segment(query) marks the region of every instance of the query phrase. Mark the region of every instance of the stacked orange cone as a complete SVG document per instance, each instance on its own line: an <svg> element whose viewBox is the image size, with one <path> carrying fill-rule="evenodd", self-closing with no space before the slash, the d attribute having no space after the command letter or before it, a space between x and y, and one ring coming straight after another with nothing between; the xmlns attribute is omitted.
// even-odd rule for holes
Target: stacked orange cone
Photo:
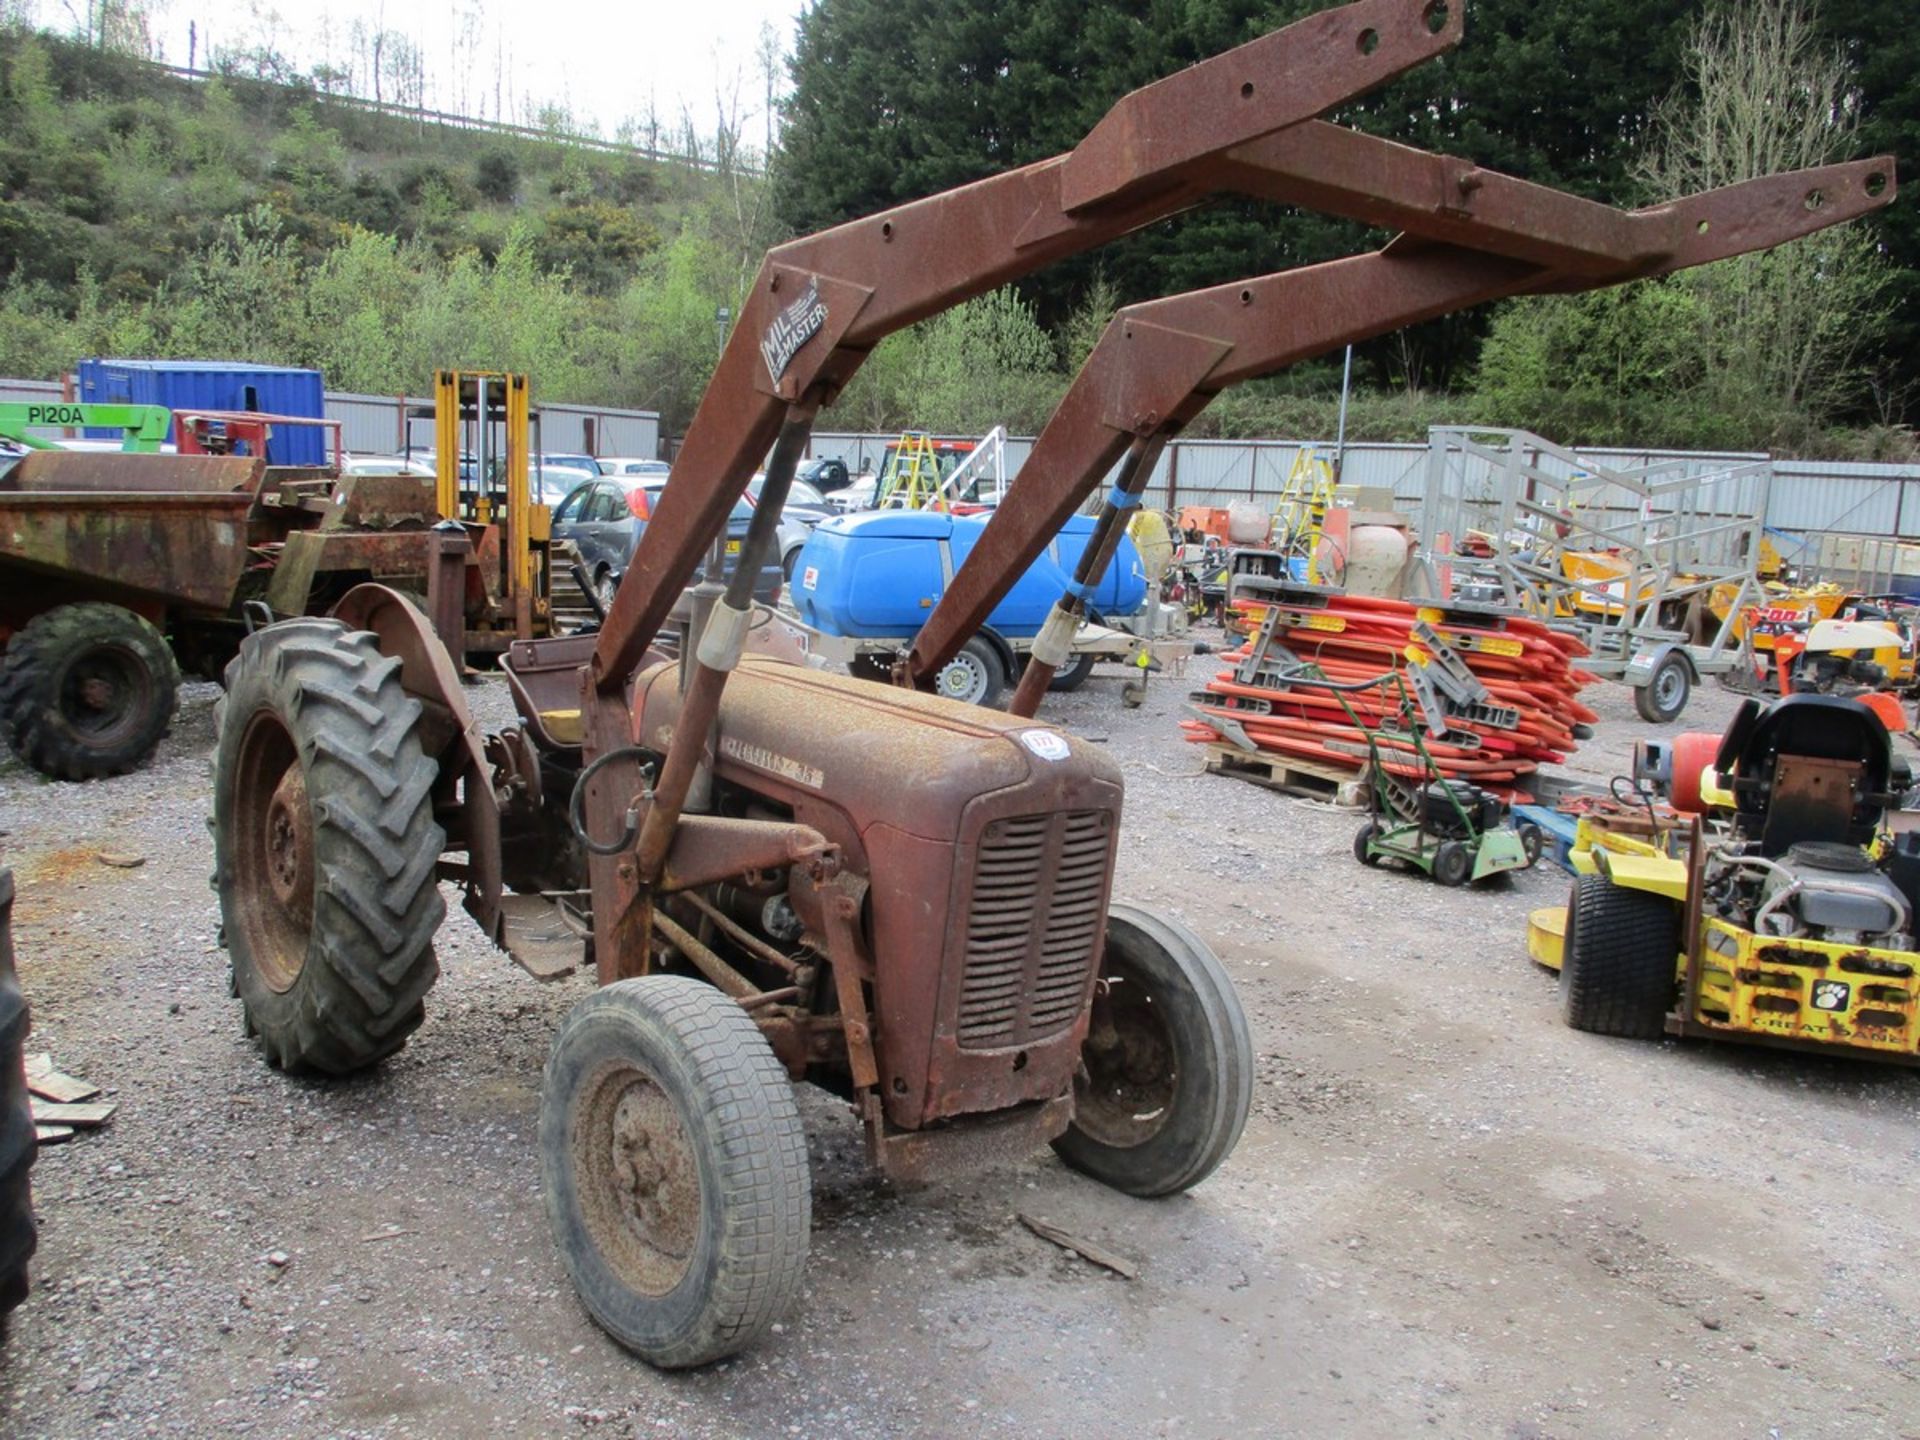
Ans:
<svg viewBox="0 0 1920 1440"><path fill-rule="evenodd" d="M1427 751L1445 776L1513 792L1543 764L1564 761L1576 747L1575 725L1590 725L1598 716L1576 698L1596 677L1572 664L1589 653L1580 641L1527 617L1465 617L1398 600L1336 595L1306 608L1282 605L1274 639L1333 683L1364 681L1391 670L1405 670L1426 653L1412 632L1424 618L1486 687L1491 704L1516 711L1519 724L1512 730L1461 717L1450 722L1447 739L1422 732ZM1368 762L1367 736L1342 707L1341 697L1368 729L1386 722L1401 729L1401 686L1388 685L1337 696L1309 683L1241 683L1235 669L1258 641L1258 622L1254 641L1223 657L1234 667L1221 671L1195 699L1202 717L1181 722L1187 739L1195 743L1224 742L1229 721L1265 752L1361 772ZM1375 741L1388 772L1418 780L1424 773L1411 739L1376 732ZM1268 607L1258 603L1235 607L1256 615ZM1458 741L1461 731L1478 737L1478 745Z"/></svg>

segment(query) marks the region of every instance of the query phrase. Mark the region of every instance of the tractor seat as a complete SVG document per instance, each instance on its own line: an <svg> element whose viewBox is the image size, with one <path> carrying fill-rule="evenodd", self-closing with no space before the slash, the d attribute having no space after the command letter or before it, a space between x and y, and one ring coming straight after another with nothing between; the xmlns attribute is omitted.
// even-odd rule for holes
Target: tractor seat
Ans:
<svg viewBox="0 0 1920 1440"><path fill-rule="evenodd" d="M1731 781L1739 833L1759 840L1762 856L1780 856L1795 844L1817 840L1859 846L1870 843L1884 811L1895 802L1891 739L1878 714L1854 700L1814 695L1791 695L1769 705L1750 699L1742 706L1724 736L1713 768Z"/></svg>

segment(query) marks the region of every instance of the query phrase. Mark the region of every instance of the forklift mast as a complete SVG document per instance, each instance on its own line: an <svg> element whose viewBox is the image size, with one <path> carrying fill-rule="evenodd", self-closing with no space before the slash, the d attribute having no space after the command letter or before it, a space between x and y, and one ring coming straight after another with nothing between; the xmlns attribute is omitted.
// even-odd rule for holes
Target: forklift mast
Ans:
<svg viewBox="0 0 1920 1440"><path fill-rule="evenodd" d="M491 556L483 545L480 560L490 588L498 595L514 634L524 640L547 632L550 621L550 507L535 500L530 487L530 383L525 373L444 370L436 371L433 410L437 506L440 516L495 530L499 544Z"/></svg>

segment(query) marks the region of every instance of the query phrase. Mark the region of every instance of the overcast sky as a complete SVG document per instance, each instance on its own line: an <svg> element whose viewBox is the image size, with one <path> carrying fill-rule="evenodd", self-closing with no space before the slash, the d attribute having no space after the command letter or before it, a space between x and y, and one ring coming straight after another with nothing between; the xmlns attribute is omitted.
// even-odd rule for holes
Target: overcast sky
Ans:
<svg viewBox="0 0 1920 1440"><path fill-rule="evenodd" d="M366 33L382 27L407 36L424 51L428 106L492 117L497 95L508 119L523 118L525 101L559 100L611 136L623 119L645 117L650 103L664 122L677 122L686 106L702 132L712 132L716 95L736 104L749 145L764 139L765 79L758 56L763 26L773 25L782 51L791 51L794 22L805 0L628 0L438 0L148 0L149 35L171 64L188 61L190 23L197 30L199 62L204 65L209 46L251 49L267 42L306 71L324 60L350 64L356 21ZM39 20L51 28L65 28L88 13L87 0L38 0Z"/></svg>

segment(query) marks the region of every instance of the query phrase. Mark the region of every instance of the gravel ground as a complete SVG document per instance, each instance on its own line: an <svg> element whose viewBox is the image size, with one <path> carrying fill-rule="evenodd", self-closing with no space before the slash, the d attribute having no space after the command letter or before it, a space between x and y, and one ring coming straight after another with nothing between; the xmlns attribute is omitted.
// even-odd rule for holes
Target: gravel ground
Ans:
<svg viewBox="0 0 1920 1440"><path fill-rule="evenodd" d="M658 1375L609 1343L579 1309L546 1234L533 1151L536 1085L551 1033L589 981L537 985L486 945L452 902L427 1023L401 1055L357 1081L316 1084L270 1071L244 1040L215 936L205 817L214 688L191 686L160 756L136 775L79 786L51 784L0 759L0 858L17 872L16 938L40 1047L121 1105L111 1127L44 1152L35 1179L43 1236L33 1298L17 1313L0 1373L0 1432L13 1435L612 1436L1234 1435L1920 1436L1920 1304L1910 1278L1920 1243L1920 1081L1906 1071L1735 1047L1612 1042L1562 1028L1551 980L1524 956L1525 911L1563 897L1565 877L1545 869L1472 893L1353 863L1355 815L1206 774L1176 729L1186 682L1165 678L1139 712L1119 706L1120 671L1102 671L1050 716L1110 746L1129 774L1119 891L1182 915L1217 947L1240 986L1259 1053L1255 1111L1235 1156L1191 1195L1149 1204L1107 1192L1046 1156L911 1191L866 1174L856 1127L826 1096L803 1095L816 1178L813 1253L803 1299L768 1345L694 1375ZM1572 768L1603 781L1647 728L1612 687L1597 690L1605 721ZM1017 1224L1023 1210L1138 1260L1130 1283L1051 1247ZM1702 729L1723 723L1732 698L1709 688L1686 717ZM100 849L144 854L141 869L101 866ZM475 704L497 720L505 689L486 681Z"/></svg>

